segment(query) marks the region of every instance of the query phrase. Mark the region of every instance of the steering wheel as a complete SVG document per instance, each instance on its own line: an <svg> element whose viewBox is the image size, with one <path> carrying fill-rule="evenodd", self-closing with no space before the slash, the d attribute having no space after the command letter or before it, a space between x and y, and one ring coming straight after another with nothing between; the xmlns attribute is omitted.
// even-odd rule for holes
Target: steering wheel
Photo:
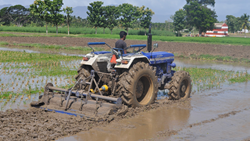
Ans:
<svg viewBox="0 0 250 141"><path fill-rule="evenodd" d="M126 50L132 48L133 48L133 53L137 53L144 49L146 46L139 46L133 45L135 46L130 46L125 48ZM138 50L135 49L138 48Z"/></svg>

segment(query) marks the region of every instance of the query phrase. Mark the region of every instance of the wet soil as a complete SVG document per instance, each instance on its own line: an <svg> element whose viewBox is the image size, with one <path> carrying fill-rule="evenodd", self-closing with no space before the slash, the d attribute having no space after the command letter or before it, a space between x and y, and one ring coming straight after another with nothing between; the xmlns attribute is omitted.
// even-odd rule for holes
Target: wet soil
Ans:
<svg viewBox="0 0 250 141"><path fill-rule="evenodd" d="M181 140L228 140L232 139L241 140L248 140L250 129L250 119L248 117L250 113L250 108L249 104L250 96L249 94L250 88L248 83L244 83L226 86L216 90L211 90L194 95L190 99L183 101L170 101L166 99L159 100L155 103L148 106L137 108L129 108L125 106L115 114L100 116L93 119L70 116L43 111L39 109L17 110L8 110L5 112L0 112L0 140L71 140L105 140L109 141L122 140Z"/></svg>
<svg viewBox="0 0 250 141"><path fill-rule="evenodd" d="M73 135L82 131L87 131L94 127L99 126L105 126L112 121L118 121L125 118L130 118L135 116L142 112L148 111L160 107L177 103L185 103L178 101L168 101L167 99L161 100L151 105L134 109L135 108L129 108L125 106L116 113L112 115L108 114L94 118L84 118L65 115L55 113L51 112L47 112L43 110L35 108L31 108L26 110L8 110L4 112L0 112L0 140L54 140L59 137ZM125 126L132 129L134 126Z"/></svg>
<svg viewBox="0 0 250 141"><path fill-rule="evenodd" d="M206 44L196 43L188 43L168 42L164 42L158 41L156 42L159 44L159 48L155 50L158 51L164 51L181 54L187 55L194 54L198 55L203 54L217 55L224 56L229 56L237 58L246 58L250 59L250 49L249 51L250 46L246 46L226 45ZM53 44L59 45L74 46L87 46L88 41L89 42L105 42L111 46L112 47L114 47L114 45L117 40L113 39L109 39L87 38L83 38L61 37L0 37L0 41L6 41L12 43L30 43ZM134 44L146 44L146 41L136 40L126 40L126 42L128 46Z"/></svg>
<svg viewBox="0 0 250 141"><path fill-rule="evenodd" d="M58 139L59 141L72 140L70 141L90 140L97 141L101 140L110 141L114 141L118 140L125 141L129 140L133 141L140 140L149 140L155 141L159 140L163 141L168 140L247 140L249 137L250 127L249 129L250 121L248 117L250 113L250 107L248 101L250 100L248 83L242 84L236 84L224 87L218 90L211 90L201 93L198 95L193 95L191 99L181 102L170 103L167 105L151 110L147 110L131 118L126 118L116 121L104 126L97 126L85 132L81 132L75 135Z"/></svg>

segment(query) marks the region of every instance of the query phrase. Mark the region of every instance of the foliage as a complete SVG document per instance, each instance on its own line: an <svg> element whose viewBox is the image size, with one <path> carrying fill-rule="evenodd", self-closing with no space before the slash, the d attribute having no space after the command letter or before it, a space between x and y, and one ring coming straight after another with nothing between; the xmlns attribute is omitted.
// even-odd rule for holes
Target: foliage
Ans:
<svg viewBox="0 0 250 141"><path fill-rule="evenodd" d="M41 33L45 33L46 29L45 27L22 27L4 26L0 26L0 31L4 31L21 32L26 32ZM73 34L95 34L95 29L86 27L71 27L70 33ZM152 35L165 36L174 36L174 33L169 31L156 30L152 30ZM135 29L131 29L130 31L130 35L144 35L144 31ZM116 35L113 36L120 38L118 36L122 28L115 28L111 31ZM68 29L65 27L63 27L58 29L58 33L68 34ZM56 31L54 28L50 27L48 28L50 32L51 33L56 33ZM106 31L106 34L110 34L111 32L108 28ZM102 30L101 28L97 28L98 34L100 31L100 34ZM14 35L12 34L8 36L20 36L17 34ZM66 36L64 35L52 35L55 36ZM4 36L6 35L0 34L0 35ZM30 35L26 35L24 36L28 36ZM106 35L105 35L105 36L109 37ZM25 35L20 35L23 36ZM83 35L78 35L81 36ZM37 36L39 36L38 34Z"/></svg>
<svg viewBox="0 0 250 141"><path fill-rule="evenodd" d="M30 10L31 14L35 15L33 16L38 16L38 17L46 22L46 33L48 33L47 24L52 21L51 20L50 18L51 18L49 11L49 7L51 6L51 1L49 0L45 0L43 1L39 0L35 0L33 5L32 3L30 6Z"/></svg>
<svg viewBox="0 0 250 141"><path fill-rule="evenodd" d="M125 27L125 29L127 32L128 34L128 29L131 28L132 28L132 24L139 18L140 18L140 12L138 7L131 5L133 4L124 3L120 5L119 6L121 18L121 22L120 22L123 27Z"/></svg>
<svg viewBox="0 0 250 141"><path fill-rule="evenodd" d="M203 33L201 32L206 32L206 30L212 30L214 26L214 24L217 20L216 17L217 17L216 13L207 7L205 6L203 6L196 1L195 2L191 2L184 6L184 8L187 13L187 23L192 26L196 27L199 31L199 34Z"/></svg>
<svg viewBox="0 0 250 141"><path fill-rule="evenodd" d="M56 32L58 35L58 25L62 23L63 23L64 19L64 16L61 14L59 13L63 11L61 9L63 4L62 0L53 0L52 2L51 0L51 5L49 9L50 14L51 18L51 23L55 24L56 26Z"/></svg>
<svg viewBox="0 0 250 141"><path fill-rule="evenodd" d="M186 0L188 5L189 3L193 2L197 2L201 5L209 5L214 6L215 4L215 0Z"/></svg>
<svg viewBox="0 0 250 141"><path fill-rule="evenodd" d="M102 1L96 1L92 3L91 2L89 7L88 5L88 10L90 11L87 11L88 16L87 19L90 23L92 25L96 28L96 35L97 33L97 27L102 27L104 23L105 19L104 14L104 10L103 10L104 8L102 7L103 3Z"/></svg>
<svg viewBox="0 0 250 141"><path fill-rule="evenodd" d="M237 18L232 15L227 15L226 18L226 23L228 26L228 31L233 33L238 30L240 30L236 28L236 26Z"/></svg>
<svg viewBox="0 0 250 141"><path fill-rule="evenodd" d="M0 12L0 25L9 25L11 21L9 20L7 12L8 8L9 7L5 7L1 9Z"/></svg>
<svg viewBox="0 0 250 141"><path fill-rule="evenodd" d="M68 27L68 36L69 34L69 26L70 22L72 19L70 15L71 14L73 13L72 7L67 7L62 10L66 13L66 20Z"/></svg>
<svg viewBox="0 0 250 141"><path fill-rule="evenodd" d="M106 6L105 9L104 14L106 21L107 26L110 30L112 35L112 32L115 26L117 26L118 22L117 19L118 19L120 15L118 7L114 6Z"/></svg>
<svg viewBox="0 0 250 141"><path fill-rule="evenodd" d="M183 30L185 28L186 24L186 13L183 9L179 9L181 10L175 12L173 25L174 25L175 30L178 32L177 36L180 36L180 30Z"/></svg>
<svg viewBox="0 0 250 141"><path fill-rule="evenodd" d="M29 9L28 9L21 5L17 5L13 6L10 6L10 7L6 9L5 13L9 21L13 22L14 24L18 26L22 26L25 23L31 18L30 15Z"/></svg>
<svg viewBox="0 0 250 141"><path fill-rule="evenodd" d="M140 9L141 15L141 19L140 17L141 25L140 23L141 27L143 27L145 30L145 36L146 34L146 29L149 28L151 21L153 15L155 14L151 9L147 8L145 10L145 6L142 6Z"/></svg>
<svg viewBox="0 0 250 141"><path fill-rule="evenodd" d="M250 16L246 14L245 13L242 17L241 15L242 23L242 30L243 28L245 33L246 33L246 29L249 29L249 25L248 24L249 18Z"/></svg>

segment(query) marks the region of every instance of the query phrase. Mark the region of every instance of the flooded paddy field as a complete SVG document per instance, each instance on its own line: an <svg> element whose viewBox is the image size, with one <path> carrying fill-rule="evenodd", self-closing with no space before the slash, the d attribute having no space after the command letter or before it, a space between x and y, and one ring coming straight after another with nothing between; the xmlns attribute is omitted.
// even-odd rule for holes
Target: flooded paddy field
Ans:
<svg viewBox="0 0 250 141"><path fill-rule="evenodd" d="M17 140L21 138L24 140L101 140L109 141L122 140L232 140L247 140L250 136L249 120L246 118L249 114L250 86L247 82L250 78L248 73L250 69L248 64L243 64L215 62L210 62L194 60L176 60L177 67L176 70L184 70L189 72L191 76L193 88L191 98L185 101L172 101L167 99L167 91L158 91L158 99L156 103L152 105L134 109L129 107L123 114L104 117L99 117L103 120L90 120L83 118L79 118L68 116L60 116L57 114L29 108L29 103L38 99L39 95L43 95L43 90L45 85L50 82L59 87L69 88L75 82L74 78L80 63L82 54L77 51L72 51L62 50L59 52L54 51L50 54L44 50L36 50L21 48L13 49L0 48L0 101L1 111L0 140Z"/></svg>

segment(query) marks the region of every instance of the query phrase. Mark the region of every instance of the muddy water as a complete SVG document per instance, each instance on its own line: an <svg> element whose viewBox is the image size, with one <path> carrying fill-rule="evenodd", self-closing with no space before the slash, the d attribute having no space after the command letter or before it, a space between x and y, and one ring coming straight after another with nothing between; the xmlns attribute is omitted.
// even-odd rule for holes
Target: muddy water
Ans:
<svg viewBox="0 0 250 141"><path fill-rule="evenodd" d="M16 48L0 47L0 50L5 51L15 51L20 52L35 53L43 53L56 54L60 54L66 56L83 56L83 53L85 52L77 50L73 50L57 49L49 49L35 48L29 49L31 48L23 48L25 47Z"/></svg>
<svg viewBox="0 0 250 141"><path fill-rule="evenodd" d="M247 138L250 134L250 118L246 118L250 115L250 104L249 106L250 96L249 94L250 90L250 83L244 83L242 84L236 84L224 87L218 90L211 90L193 96L190 101L186 101L186 103L178 105L174 105L171 107L163 107L156 110L143 113L136 117L135 118L125 119L121 121L112 123L105 127L96 127L87 132L79 133L73 136L58 139L59 141L70 140L80 141L81 140L105 141L128 140L142 140L144 139L161 140L227 140L236 139L241 140Z"/></svg>
<svg viewBox="0 0 250 141"><path fill-rule="evenodd" d="M219 70L232 71L250 71L250 64L242 63L223 62L213 61L202 60L198 60L182 59L178 58L174 60L178 67L189 67L206 68L210 68Z"/></svg>
<svg viewBox="0 0 250 141"><path fill-rule="evenodd" d="M118 141L116 140L123 141L130 141L151 138L156 132L161 131L167 129L177 129L187 124L190 114L190 110L188 109L183 109L174 107L170 109L161 108L153 111L140 114L139 116L131 119L126 119L119 122L116 122L112 123L106 127L98 127L94 128L87 132L83 132L71 137L67 137L62 139L58 139L61 141L66 140L84 140L89 141L87 140L100 141Z"/></svg>

